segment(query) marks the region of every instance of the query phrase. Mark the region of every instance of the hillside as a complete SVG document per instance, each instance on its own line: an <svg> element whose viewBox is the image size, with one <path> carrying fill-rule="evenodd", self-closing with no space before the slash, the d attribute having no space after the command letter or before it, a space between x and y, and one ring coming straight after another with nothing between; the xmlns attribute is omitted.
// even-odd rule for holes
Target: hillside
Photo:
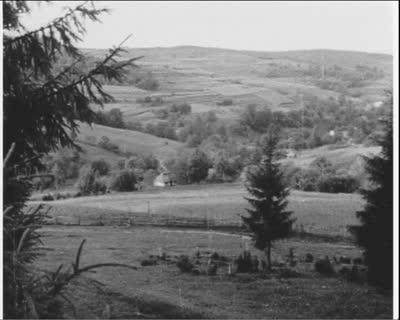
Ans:
<svg viewBox="0 0 400 320"><path fill-rule="evenodd" d="M322 156L326 158L338 169L342 168L347 169L356 162L358 162L358 159L363 156L369 156L376 155L380 152L381 148L376 146L367 147L360 145L354 145L337 148L333 148L329 146L324 146L309 150L305 150L297 153L295 158L286 159L282 162L290 162L297 167L303 168L307 168L316 157Z"/></svg>
<svg viewBox="0 0 400 320"><path fill-rule="evenodd" d="M97 142L104 136L107 136L111 142L117 144L119 148L122 152L128 152L146 155L152 154L160 160L162 160L175 155L176 151L183 145L181 143L167 139L157 137L147 134L135 131L112 128L95 124L91 126L82 123L80 127L80 132L78 135L78 140L84 142L90 140ZM86 143L84 148L94 155L99 152L99 156L104 156L106 160L110 158L117 158L121 157L106 150L91 146ZM99 149L102 150L100 153Z"/></svg>
<svg viewBox="0 0 400 320"><path fill-rule="evenodd" d="M185 46L166 48L128 48L125 58L143 56L137 63L139 67L130 70L126 80L121 86L109 86L105 88L117 99L115 103L107 104L104 109L120 108L127 121L140 121L145 124L157 119L156 110L175 103L191 103L194 114L214 110L220 119L228 121L236 118L242 109L249 104L256 104L260 106L268 106L274 110L291 110L301 108L302 95L315 96L322 99L337 98L344 94L357 105L367 107L384 100L384 90L390 86L392 67L392 59L391 55L358 52L325 50L274 52L239 51L234 50ZM158 85L156 90L137 89L134 85L142 77L156 81ZM150 106L137 101L146 97L160 97L164 101L160 106ZM105 55L105 50L95 49L85 49L84 51L88 56L98 59ZM232 105L226 106L218 105L223 99L232 99Z"/></svg>

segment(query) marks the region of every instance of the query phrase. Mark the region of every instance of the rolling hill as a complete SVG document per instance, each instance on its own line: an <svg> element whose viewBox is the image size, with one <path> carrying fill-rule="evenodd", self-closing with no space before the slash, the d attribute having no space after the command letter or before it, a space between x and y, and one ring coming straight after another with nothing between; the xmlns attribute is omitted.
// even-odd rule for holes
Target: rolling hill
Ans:
<svg viewBox="0 0 400 320"><path fill-rule="evenodd" d="M368 107L384 99L384 90L391 86L392 59L390 55L359 52L327 50L319 50L276 52L239 51L235 50L186 46L165 48L127 48L126 58L144 56L137 63L139 67L130 70L126 80L121 86L107 86L106 90L115 97L117 102L105 105L105 109L119 108L123 113L126 121L140 121L144 123L152 122L157 118L155 114L156 110L175 103L191 103L194 114L214 110L219 118L229 121L236 118L242 109L249 104L266 105L275 110L292 110L301 107L299 95L317 96L324 99L337 98L343 93L357 105ZM361 87L348 87L346 92L330 88L326 83L347 84L356 74L356 70L361 66L372 72L381 72L379 79L364 81ZM139 89L134 85L139 77L149 77L157 82L159 86L157 90L147 90ZM137 101L146 97L159 97L163 99L162 105L152 107ZM84 49L85 54L96 59L103 57L107 51L99 49ZM229 106L218 105L222 100L229 98L234 102ZM333 70L340 70L341 76L339 80L333 77Z"/></svg>

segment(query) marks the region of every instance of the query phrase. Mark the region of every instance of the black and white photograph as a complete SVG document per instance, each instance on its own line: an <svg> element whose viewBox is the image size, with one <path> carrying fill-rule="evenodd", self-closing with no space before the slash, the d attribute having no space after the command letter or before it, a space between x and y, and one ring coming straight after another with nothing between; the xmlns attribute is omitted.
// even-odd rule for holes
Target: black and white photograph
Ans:
<svg viewBox="0 0 400 320"><path fill-rule="evenodd" d="M38 1L8 0L2 2L1 119L2 162L1 193L1 232L0 319L399 319L398 308L398 108L398 1Z"/></svg>

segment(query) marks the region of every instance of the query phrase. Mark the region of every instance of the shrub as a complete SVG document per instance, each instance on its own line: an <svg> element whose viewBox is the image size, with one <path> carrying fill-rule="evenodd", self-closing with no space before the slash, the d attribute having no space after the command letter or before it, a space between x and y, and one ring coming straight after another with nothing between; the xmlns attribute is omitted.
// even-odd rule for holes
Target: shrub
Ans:
<svg viewBox="0 0 400 320"><path fill-rule="evenodd" d="M106 192L107 188L106 184L102 181L99 178L99 174L92 170L86 171L88 172L83 173L78 183L78 188L81 195L102 194Z"/></svg>
<svg viewBox="0 0 400 320"><path fill-rule="evenodd" d="M212 262L211 262L208 267L207 270L207 275L213 276L216 275L218 269L218 265L216 263Z"/></svg>
<svg viewBox="0 0 400 320"><path fill-rule="evenodd" d="M305 257L305 262L308 263L312 263L314 259L313 255L311 253L307 253Z"/></svg>
<svg viewBox="0 0 400 320"><path fill-rule="evenodd" d="M98 143L98 146L102 148L110 151L117 152L119 151L119 146L111 142L109 138L106 136L102 136L102 137Z"/></svg>
<svg viewBox="0 0 400 320"><path fill-rule="evenodd" d="M190 272L193 270L194 266L189 260L189 257L186 255L182 255L178 260L176 265L180 270L182 272Z"/></svg>
<svg viewBox="0 0 400 320"><path fill-rule="evenodd" d="M332 175L327 175L321 176L317 183L316 188L317 186L317 191L321 192L338 193L352 193L357 190L359 186L359 182L356 178L349 175L337 175L330 174Z"/></svg>
<svg viewBox="0 0 400 320"><path fill-rule="evenodd" d="M137 178L135 174L132 170L124 170L120 172L113 178L113 179L111 183L111 189L117 191L136 191L137 189Z"/></svg>
<svg viewBox="0 0 400 320"><path fill-rule="evenodd" d="M107 175L110 171L111 168L109 163L108 163L103 159L98 159L100 160L96 160L91 163L91 170L95 171L96 172L101 176Z"/></svg>
<svg viewBox="0 0 400 320"><path fill-rule="evenodd" d="M73 179L78 177L79 173L79 169L81 166L83 161L80 159L80 155L78 151L65 148L57 150L53 155L49 156L46 162L46 166L48 170L53 174L54 178L54 185L57 187L68 179Z"/></svg>
<svg viewBox="0 0 400 320"><path fill-rule="evenodd" d="M146 259L142 261L141 262L141 266L150 266L157 265L157 260L151 259Z"/></svg>
<svg viewBox="0 0 400 320"><path fill-rule="evenodd" d="M180 105L174 104L170 107L170 111L173 112L180 113L178 114L185 115L190 114L192 110L191 109L191 105L190 105L186 103L182 104L178 104Z"/></svg>
<svg viewBox="0 0 400 320"><path fill-rule="evenodd" d="M217 103L217 105L222 106L229 106L233 105L233 100L231 99L225 99L222 101Z"/></svg>
<svg viewBox="0 0 400 320"><path fill-rule="evenodd" d="M155 79L152 78L151 74L149 74L143 78L136 83L136 86L141 89L152 91L154 91L158 89L159 87L159 82Z"/></svg>
<svg viewBox="0 0 400 320"><path fill-rule="evenodd" d="M335 272L333 267L328 257L323 258L325 259L320 259L316 261L314 265L315 271L323 275L333 275Z"/></svg>
<svg viewBox="0 0 400 320"><path fill-rule="evenodd" d="M130 130L139 131L143 131L143 126L141 122L137 121L130 121L132 122L128 122L125 127Z"/></svg>
<svg viewBox="0 0 400 320"><path fill-rule="evenodd" d="M194 183L198 183L203 180L207 178L208 173L208 169L211 167L211 163L206 154L199 149L196 149L189 159L188 164L188 177L190 182Z"/></svg>
<svg viewBox="0 0 400 320"><path fill-rule="evenodd" d="M278 278L284 279L293 278L297 278L301 276L301 274L293 269L284 267L285 268L280 268L278 271Z"/></svg>
<svg viewBox="0 0 400 320"><path fill-rule="evenodd" d="M44 195L42 198L43 201L53 201L54 199L54 197L50 194L46 194L48 195Z"/></svg>
<svg viewBox="0 0 400 320"><path fill-rule="evenodd" d="M98 111L95 118L94 122L99 124L116 128L125 128L125 124L123 120L123 116L121 111L117 108L114 108L108 112Z"/></svg>
<svg viewBox="0 0 400 320"><path fill-rule="evenodd" d="M251 272L253 269L253 263L251 255L252 254L248 251L244 251L243 254L239 255L238 259L234 262L237 264L237 272L240 273L244 273Z"/></svg>

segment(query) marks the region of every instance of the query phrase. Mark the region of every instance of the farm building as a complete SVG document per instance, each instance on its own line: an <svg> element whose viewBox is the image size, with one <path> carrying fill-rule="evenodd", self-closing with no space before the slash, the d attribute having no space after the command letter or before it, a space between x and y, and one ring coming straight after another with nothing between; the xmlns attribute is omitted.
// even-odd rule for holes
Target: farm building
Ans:
<svg viewBox="0 0 400 320"><path fill-rule="evenodd" d="M170 186L174 185L175 183L173 176L169 171L167 171L159 174L154 180L153 185L157 187L164 187L169 185Z"/></svg>

